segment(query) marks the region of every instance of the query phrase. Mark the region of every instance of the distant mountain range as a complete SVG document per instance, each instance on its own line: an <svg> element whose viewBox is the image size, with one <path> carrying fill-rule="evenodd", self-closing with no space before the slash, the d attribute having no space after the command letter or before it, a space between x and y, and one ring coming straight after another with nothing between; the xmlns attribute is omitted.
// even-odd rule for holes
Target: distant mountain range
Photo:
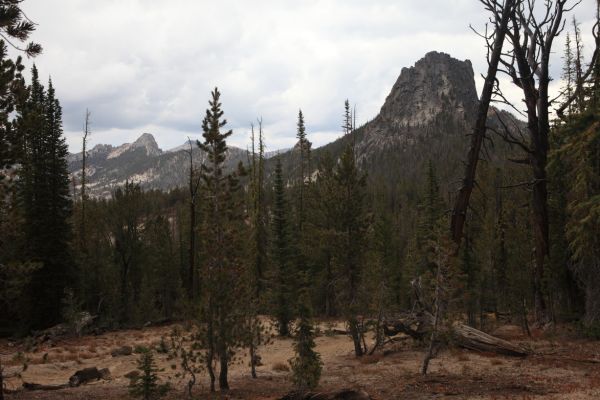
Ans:
<svg viewBox="0 0 600 400"><path fill-rule="evenodd" d="M386 99L378 115L372 120L356 130L354 136L346 136L312 151L313 167L317 168L319 159L327 153L336 159L348 144L354 142L359 165L367 172L372 180L383 180L388 184L394 185L400 183L412 185L422 177L424 164L430 160L436 164L444 167L440 174L443 181L450 182L461 172L460 161L464 156L467 142L465 135L469 133L476 115L478 100L471 61L460 61L444 53L430 52L412 67L402 69L401 73ZM187 143L166 151L160 150L152 134L144 133L136 141L115 147L110 145L97 145L89 151L87 172L89 192L94 196L102 197L109 196L116 186L123 185L126 180L137 182L144 188L166 190L185 185L188 174L189 156ZM290 149L267 153L268 157L281 153L285 171L292 174L297 164L297 151ZM230 147L226 162L227 168L232 168L240 162L247 162L247 150ZM82 153L69 156L69 168L77 186L80 179ZM194 145L194 162L199 166L206 156ZM511 121L516 121L510 114L504 113ZM267 163L267 171L272 170L272 163Z"/></svg>

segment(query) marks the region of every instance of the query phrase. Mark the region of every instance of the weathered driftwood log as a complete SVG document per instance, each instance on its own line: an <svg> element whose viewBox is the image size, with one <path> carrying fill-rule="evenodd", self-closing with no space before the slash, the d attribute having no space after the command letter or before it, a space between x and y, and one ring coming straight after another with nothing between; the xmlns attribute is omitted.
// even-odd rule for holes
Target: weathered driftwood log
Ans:
<svg viewBox="0 0 600 400"><path fill-rule="evenodd" d="M451 335L459 346L476 351L491 352L511 356L523 357L529 355L529 351L517 345L466 325L456 321L452 326ZM427 312L420 312L422 313L411 315L406 315L394 321L384 324L384 333L388 336L393 336L399 333L403 333L419 341L423 340L430 331L431 333L433 316Z"/></svg>
<svg viewBox="0 0 600 400"><path fill-rule="evenodd" d="M371 397L364 390L348 389L344 389L340 390L323 392L311 392L293 391L282 397L278 400L371 400Z"/></svg>

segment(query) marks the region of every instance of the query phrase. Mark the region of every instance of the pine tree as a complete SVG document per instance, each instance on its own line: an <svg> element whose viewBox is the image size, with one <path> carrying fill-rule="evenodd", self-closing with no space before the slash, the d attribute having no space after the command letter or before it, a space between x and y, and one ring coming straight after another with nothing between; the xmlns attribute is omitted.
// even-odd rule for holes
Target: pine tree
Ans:
<svg viewBox="0 0 600 400"><path fill-rule="evenodd" d="M274 194L272 216L272 256L274 267L273 294L274 314L277 324L277 328L280 336L289 336L289 326L293 315L292 308L293 310L292 302L293 294L292 290L293 282L292 266L290 260L289 212L286 198L285 187L282 172L281 158L278 155L275 169L274 186L273 190Z"/></svg>
<svg viewBox="0 0 600 400"><path fill-rule="evenodd" d="M298 141L296 145L299 156L298 174L298 180L296 184L295 219L295 227L293 241L293 248L295 264L295 271L298 282L297 286L301 288L308 286L311 279L310 272L308 266L308 257L306 224L307 214L306 212L308 187L310 182L309 178L310 160L310 143L307 138L303 114L300 109L298 116L297 129L297 137Z"/></svg>
<svg viewBox="0 0 600 400"><path fill-rule="evenodd" d="M261 303L265 276L267 260L267 245L268 241L267 232L267 221L266 202L264 190L265 170L264 140L262 126L262 120L258 120L258 151L255 151L255 146L254 125L252 129L251 139L252 143L251 166L252 169L250 187L251 201L252 237L252 244L253 274L254 297L256 302Z"/></svg>
<svg viewBox="0 0 600 400"><path fill-rule="evenodd" d="M430 160L427 167L426 183L422 199L419 205L418 210L419 214L418 219L418 225L416 231L416 236L418 259L417 273L420 275L424 273L433 274L435 267L432 262L433 252L433 248L432 244L437 241L440 227L440 219L443 213L443 201L440 195L439 185L435 168L431 160Z"/></svg>
<svg viewBox="0 0 600 400"><path fill-rule="evenodd" d="M27 245L26 252L28 259L43 266L36 272L31 283L32 300L30 321L33 327L38 328L57 323L60 319L60 305L64 289L74 284L73 262L70 247L72 229L69 221L72 209L69 188L67 161L68 152L62 129L62 111L50 80L47 92L39 81L37 67L32 68L32 82L29 88L29 96L22 109L19 127L24 137L22 155L20 191L24 212L25 235Z"/></svg>
<svg viewBox="0 0 600 400"><path fill-rule="evenodd" d="M163 396L166 392L167 387L163 385L159 385L158 370L151 350L144 350L137 361L137 369L140 371L140 375L133 379L130 386L130 394L135 397L145 400L152 400Z"/></svg>
<svg viewBox="0 0 600 400"><path fill-rule="evenodd" d="M219 386L221 390L228 390L228 367L235 348L241 342L236 328L244 323L240 319L239 306L246 299L240 298L240 283L237 277L243 272L239 246L236 242L241 239L241 229L243 225L242 206L240 199L238 178L244 172L240 164L237 173L225 174L224 163L227 151L226 139L231 135L232 131L220 132L226 124L220 102L220 92L215 87L202 125L204 142L197 144L207 155L207 160L202 164L201 173L203 184L204 215L202 228L204 241L204 285L202 293L204 297L202 319L206 327L207 368L210 378L211 392L215 389L214 385L215 377L213 369L213 360L218 359L220 367Z"/></svg>
<svg viewBox="0 0 600 400"><path fill-rule="evenodd" d="M342 155L338 164L334 171L334 177L338 192L336 235L338 243L336 254L336 260L339 265L339 274L338 278L342 283L340 290L342 298L341 302L353 342L356 356L362 356L367 350L364 345L364 333L359 323L358 318L361 308L361 295L363 275L364 255L366 247L366 234L368 226L365 207L366 177L359 172L355 162L354 150L349 145Z"/></svg>
<svg viewBox="0 0 600 400"><path fill-rule="evenodd" d="M583 67L583 43L581 37L580 24L573 15L572 23L575 43L575 47L573 57L573 69L575 90L577 91L578 95L575 104L576 109L580 112L584 110L585 92L584 88Z"/></svg>
<svg viewBox="0 0 600 400"><path fill-rule="evenodd" d="M600 297L597 290L600 279L599 267L600 261L600 238L598 234L600 227L600 119L597 107L592 107L577 115L573 116L571 120L560 128L559 135L566 138L565 142L553 156L554 162L558 161L566 163L568 174L566 201L567 201L567 215L565 229L566 238L572 253L573 268L580 281L584 282L585 292L585 310L584 323L591 327L600 323Z"/></svg>
<svg viewBox="0 0 600 400"><path fill-rule="evenodd" d="M251 174L249 185L249 202L248 206L250 221L251 236L249 246L249 270L246 279L248 286L245 296L248 300L245 309L245 328L246 334L245 343L249 350L250 358L251 373L253 378L257 378L256 367L260 357L257 353L259 345L264 344L268 341L267 328L258 315L264 307L265 300L264 296L265 278L267 271L267 252L268 242L267 231L268 227L267 220L266 200L264 190L264 165L265 161L264 148L265 150L261 118L258 122L258 138L255 137L254 124L251 128L251 140L252 150L250 157Z"/></svg>
<svg viewBox="0 0 600 400"><path fill-rule="evenodd" d="M315 274L315 278L319 278L320 285L316 285L320 292L319 298L323 304L322 309L326 316L331 317L338 315L338 309L336 287L337 272L335 262L335 254L337 240L336 227L338 220L339 193L334 175L334 161L330 154L327 152L319 158L318 170L312 191L310 221L312 229L309 245L311 249L312 261L318 268Z"/></svg>
<svg viewBox="0 0 600 400"><path fill-rule="evenodd" d="M140 227L144 212L143 207L143 196L140 186L132 182L126 182L123 188L116 188L111 203L111 233L113 237L113 244L114 257L119 273L119 302L119 315L118 320L122 326L132 320L132 304L138 304L140 299L142 254L143 250Z"/></svg>
<svg viewBox="0 0 600 400"><path fill-rule="evenodd" d="M574 58L572 46L570 33L567 31L565 42L565 47L563 59L564 60L563 73L562 78L565 82L565 86L563 90L565 98L568 99L572 96L575 89L574 86L576 80L575 73ZM567 115L571 115L573 106L570 103L567 109Z"/></svg>
<svg viewBox="0 0 600 400"><path fill-rule="evenodd" d="M301 235L306 216L305 214L306 190L307 180L310 167L310 150L311 145L307 138L306 130L302 111L300 110L298 115L297 130L297 143L299 158L299 171L297 207L297 219L298 231Z"/></svg>
<svg viewBox="0 0 600 400"><path fill-rule="evenodd" d="M300 390L304 390L311 389L317 386L322 372L322 363L320 355L314 349L316 345L314 340L315 335L311 319L311 312L309 304L310 300L306 290L300 295L299 302L299 311L298 309L299 320L294 339L294 349L295 357L289 361L292 371L292 379L295 386Z"/></svg>

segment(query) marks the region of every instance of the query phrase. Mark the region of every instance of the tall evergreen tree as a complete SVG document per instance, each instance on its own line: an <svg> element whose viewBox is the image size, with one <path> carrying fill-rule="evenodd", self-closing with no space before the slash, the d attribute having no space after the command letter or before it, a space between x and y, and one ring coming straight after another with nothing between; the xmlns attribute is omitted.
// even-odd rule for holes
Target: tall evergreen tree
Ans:
<svg viewBox="0 0 600 400"><path fill-rule="evenodd" d="M50 80L47 92L39 81L37 67L32 68L32 82L29 88L29 95L22 109L20 127L24 136L23 142L20 196L23 202L26 245L26 252L28 259L43 266L36 272L31 283L32 298L30 319L32 327L38 328L57 323L60 319L61 301L65 288L74 284L73 262L70 247L72 228L69 221L72 207L70 196L67 163L68 152L62 129L62 111Z"/></svg>
<svg viewBox="0 0 600 400"><path fill-rule="evenodd" d="M251 255L254 273L253 274L254 295L256 302L260 302L262 298L267 261L267 217L265 192L264 188L265 176L265 150L262 126L262 120L258 120L258 140L255 139L254 126L252 126L251 142L252 141L250 194L251 198L252 242Z"/></svg>
<svg viewBox="0 0 600 400"><path fill-rule="evenodd" d="M338 243L336 257L339 268L338 280L344 283L340 284L341 302L353 342L356 356L362 356L366 351L363 338L364 333L358 319L361 308L365 304L361 300L361 295L363 275L364 255L366 248L366 234L368 227L365 205L366 177L360 173L355 163L355 157L352 147L348 146L342 155L334 173L338 194L336 234Z"/></svg>
<svg viewBox="0 0 600 400"><path fill-rule="evenodd" d="M132 319L132 304L139 302L140 296L142 273L141 274L143 248L142 244L140 226L144 216L142 200L142 192L140 186L132 182L126 182L124 187L115 189L111 203L111 232L114 243L113 249L115 262L118 267L119 275L119 315L118 319L121 324L125 324Z"/></svg>
<svg viewBox="0 0 600 400"><path fill-rule="evenodd" d="M285 186L282 174L281 158L278 155L276 163L273 189L272 230L272 248L271 252L274 267L273 278L273 304L274 314L277 324L277 328L280 336L289 336L289 327L293 314L293 295L292 291L293 283L293 266L290 262L290 250L289 213L285 190Z"/></svg>
<svg viewBox="0 0 600 400"><path fill-rule="evenodd" d="M220 102L220 92L215 87L202 125L204 141L198 145L207 155L207 160L202 164L201 173L204 187L202 193L204 197L204 215L202 228L204 241L204 274L202 295L204 296L202 319L206 326L205 343L207 350L207 367L210 377L211 392L215 390L215 375L213 369L213 363L216 358L220 364L219 383L220 389L225 390L229 389L228 376L228 367L235 348L239 343L240 338L236 329L241 324L238 307L244 299L239 298L239 276L243 271L239 246L240 232L243 221L239 196L239 185L238 178L241 172L225 174L224 163L227 151L226 139L232 134L231 130L222 133L222 129L226 124Z"/></svg>

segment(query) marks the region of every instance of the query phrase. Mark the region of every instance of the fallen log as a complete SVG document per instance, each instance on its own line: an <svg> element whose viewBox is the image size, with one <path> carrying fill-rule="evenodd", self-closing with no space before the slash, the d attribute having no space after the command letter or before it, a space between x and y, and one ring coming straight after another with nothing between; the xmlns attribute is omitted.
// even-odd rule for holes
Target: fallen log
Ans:
<svg viewBox="0 0 600 400"><path fill-rule="evenodd" d="M524 357L531 353L527 349L497 337L488 334L459 322L456 322L452 325L450 333L457 345L474 351L489 352L510 356ZM426 336L430 333L433 325L433 317L430 313L425 311L414 315L410 314L404 316L397 320L384 324L384 333L388 336L394 336L399 333L403 333L419 341L423 341Z"/></svg>
<svg viewBox="0 0 600 400"><path fill-rule="evenodd" d="M23 382L22 387L27 390L32 391L42 390L46 391L51 390L58 390L63 389L69 387L69 385L67 384L53 385L49 385L39 384L33 383Z"/></svg>
<svg viewBox="0 0 600 400"><path fill-rule="evenodd" d="M98 370L96 367L90 367L79 370L69 378L69 386L76 387L89 382L92 381L103 379L105 380L110 378L110 371L106 368Z"/></svg>
<svg viewBox="0 0 600 400"><path fill-rule="evenodd" d="M295 391L291 392L277 400L369 400L373 399L363 390L349 389L343 389L341 390L322 392L317 392Z"/></svg>
<svg viewBox="0 0 600 400"><path fill-rule="evenodd" d="M452 330L453 336L459 346L472 350L486 352L491 352L509 356L524 357L528 355L529 351L519 346L476 329L461 323L453 323Z"/></svg>

